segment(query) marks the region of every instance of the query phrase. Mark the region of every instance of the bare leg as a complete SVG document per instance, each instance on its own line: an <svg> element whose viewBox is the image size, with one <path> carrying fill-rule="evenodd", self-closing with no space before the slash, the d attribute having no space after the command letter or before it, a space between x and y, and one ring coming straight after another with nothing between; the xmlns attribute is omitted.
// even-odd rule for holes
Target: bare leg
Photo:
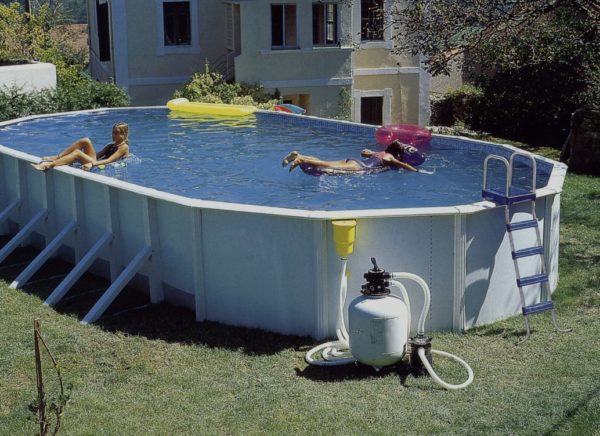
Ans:
<svg viewBox="0 0 600 436"><path fill-rule="evenodd" d="M69 165L75 162L78 162L82 164L90 163L95 161L95 154L93 158L88 155L82 151L77 149L68 154L57 159L53 161L42 162L39 164L32 164L32 167L40 171L46 171L57 166Z"/></svg>
<svg viewBox="0 0 600 436"><path fill-rule="evenodd" d="M325 161L315 157L302 155L295 151L293 151L286 156L281 164L285 167L286 165L291 163L290 168L290 172L299 165L304 164L316 167L352 171L357 170L361 170L362 168L360 164L353 160Z"/></svg>
<svg viewBox="0 0 600 436"><path fill-rule="evenodd" d="M64 150L57 154L58 155L42 157L42 161L48 161L52 162L57 160L71 153L76 150L80 150L87 155L95 159L96 157L96 152L94 148L90 139L85 137L76 141Z"/></svg>

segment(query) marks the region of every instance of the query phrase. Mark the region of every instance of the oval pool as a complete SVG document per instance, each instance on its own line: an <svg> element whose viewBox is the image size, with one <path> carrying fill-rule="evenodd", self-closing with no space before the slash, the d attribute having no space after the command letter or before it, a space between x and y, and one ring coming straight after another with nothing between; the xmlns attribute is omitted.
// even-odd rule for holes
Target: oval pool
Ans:
<svg viewBox="0 0 600 436"><path fill-rule="evenodd" d="M340 124L309 126L289 124L284 129L279 121L263 114L233 119L211 117L177 116L163 109L142 109L135 111L118 110L95 113L92 118L85 113L41 118L13 124L0 129L0 143L36 156L56 154L80 136L89 136L98 148L110 140L110 128L116 121L124 121L129 124L131 150L137 158L136 163L107 169L102 174L166 192L198 199L311 210L344 210L449 206L480 201L483 161L489 152L484 148L471 146L467 143L434 137L428 149L426 161L422 168L435 172L431 175L394 170L379 174L313 177L305 175L298 169L291 173L281 167L282 158L291 150L297 149L304 154L317 156L329 161L359 156L364 147L378 148L372 127L362 126L340 131ZM547 184L551 167L541 164L537 186L542 187Z"/></svg>
<svg viewBox="0 0 600 436"><path fill-rule="evenodd" d="M313 177L281 167L281 160L292 148L330 160L356 156L365 145L375 144L373 126L271 112L257 112L255 116L237 120L180 118L170 115L166 108L129 108L38 116L0 123L0 233L14 236L0 251L0 262L19 244L33 244L45 249L11 286L21 286L48 256L59 255L75 264L72 271L46 300L53 305L67 293L75 279L88 269L111 279L112 284L82 321L95 322L129 281L149 293L152 303L166 300L195 309L196 318L319 338L335 335L340 264L332 239L332 220L356 219L356 242L349 258L349 300L358 293L372 256L388 271L408 271L424 278L432 290L428 329L461 331L518 313L521 307L502 208L481 199L482 162L489 153L507 157L515 151L513 147L456 137L434 135L425 168L436 172L432 175L390 171L376 175ZM42 155L53 154L83 133L101 146L110 139L110 127L117 121L128 122L135 162L91 173L65 166L42 174L29 166ZM558 246L560 198L566 166L537 156L538 171L536 208L552 290L558 281ZM417 321L420 308L419 289L406 286L414 297L412 319ZM502 175L494 168L489 178L502 186ZM527 179L528 169L524 164L516 171L524 183ZM532 292L526 303L536 302L540 296Z"/></svg>

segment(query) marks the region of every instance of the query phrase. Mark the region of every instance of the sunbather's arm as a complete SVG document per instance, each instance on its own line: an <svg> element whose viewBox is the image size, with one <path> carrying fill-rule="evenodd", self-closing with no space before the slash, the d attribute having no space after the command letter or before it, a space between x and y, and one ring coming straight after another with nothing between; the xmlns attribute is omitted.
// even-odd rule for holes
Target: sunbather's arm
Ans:
<svg viewBox="0 0 600 436"><path fill-rule="evenodd" d="M386 155L383 159L388 165L397 167L405 169L411 171L418 172L418 169L404 162L400 161L392 156L390 155Z"/></svg>

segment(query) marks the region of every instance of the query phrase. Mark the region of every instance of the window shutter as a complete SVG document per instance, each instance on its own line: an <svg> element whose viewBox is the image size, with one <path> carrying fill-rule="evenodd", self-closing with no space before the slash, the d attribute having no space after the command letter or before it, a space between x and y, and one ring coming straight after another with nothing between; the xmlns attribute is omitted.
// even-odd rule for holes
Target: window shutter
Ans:
<svg viewBox="0 0 600 436"><path fill-rule="evenodd" d="M235 49L235 43L234 14L234 9L232 3L227 3L226 6L226 48L233 50Z"/></svg>

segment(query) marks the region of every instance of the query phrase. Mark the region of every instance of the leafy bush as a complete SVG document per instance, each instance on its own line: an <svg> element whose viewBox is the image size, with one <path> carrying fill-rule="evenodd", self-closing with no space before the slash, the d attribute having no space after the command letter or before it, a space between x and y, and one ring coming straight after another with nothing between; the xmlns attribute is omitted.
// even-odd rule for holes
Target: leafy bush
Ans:
<svg viewBox="0 0 600 436"><path fill-rule="evenodd" d="M431 121L433 125L447 126L451 126L458 124L471 125L476 117L476 114L483 100L483 93L481 89L471 85L464 85L459 88L448 92L440 98L432 100L431 105Z"/></svg>
<svg viewBox="0 0 600 436"><path fill-rule="evenodd" d="M8 120L36 114L49 113L59 112L59 107L55 92L47 90L28 93L23 93L21 89L17 87L0 89L0 121Z"/></svg>
<svg viewBox="0 0 600 436"><path fill-rule="evenodd" d="M53 91L45 91L25 93L19 88L0 89L0 120L6 120L34 114L49 113L107 107L120 107L129 105L129 98L124 90L110 83L95 82L85 71L87 62L83 51L75 51L65 43L66 34L55 26L65 20L56 8L51 9L49 4L39 4L32 15L21 12L17 2L7 6L0 3L0 63L16 63L35 60L55 64L57 73L57 89Z"/></svg>
<svg viewBox="0 0 600 436"><path fill-rule="evenodd" d="M174 94L174 98L186 98L191 101L210 103L240 104L256 106L262 109L272 109L278 101L279 97L278 93L274 94L267 93L262 86L242 83L229 83L225 81L220 73L210 70L206 64L204 73L194 73L189 82L182 90L177 90Z"/></svg>
<svg viewBox="0 0 600 436"><path fill-rule="evenodd" d="M538 145L560 146L568 134L571 113L578 108L597 108L600 104L600 11L597 0L555 1L538 0L520 1L492 0L484 2L430 1L406 0L392 19L392 26L399 30L394 36L397 48L416 54L423 54L425 68L434 73L449 73L457 61L467 69L473 65L474 84L483 90L482 105L471 108L471 121L465 114L465 120L473 130L485 130L497 135ZM446 100L433 113L446 124L452 122L453 105Z"/></svg>
<svg viewBox="0 0 600 436"><path fill-rule="evenodd" d="M578 108L600 109L600 65L579 57L572 56L561 61L527 66L499 68L491 76L479 77L477 81L479 88L466 87L450 92L431 104L432 111L431 124L444 126L463 125L472 130L488 132L494 136L527 143L532 145L560 148L568 135L571 115Z"/></svg>
<svg viewBox="0 0 600 436"><path fill-rule="evenodd" d="M108 107L123 107L129 105L129 98L125 91L113 84L98 82L92 79L89 75L82 73L76 82L65 82L59 79L57 90L44 90L25 93L20 87L0 88L0 121L13 119L36 114L43 114Z"/></svg>
<svg viewBox="0 0 600 436"><path fill-rule="evenodd" d="M26 42L29 38L24 34L25 24L22 16L20 12L20 7L18 3L13 3L9 5L0 4L0 58L5 59L17 58L18 59L24 59L29 58L29 52L25 50Z"/></svg>
<svg viewBox="0 0 600 436"><path fill-rule="evenodd" d="M129 105L129 97L123 89L111 83L107 83L99 82L93 79L86 73L79 72L75 80L68 80L74 76L67 74L63 71L58 76L58 83L56 97L60 111L69 111L100 108L105 107L124 107Z"/></svg>
<svg viewBox="0 0 600 436"><path fill-rule="evenodd" d="M476 130L486 130L494 135L541 146L560 148L568 134L571 114L584 103L580 98L584 85L577 77L577 67L573 65L554 63L529 68L509 69L499 71L483 86L485 98L483 104L479 106L478 119L470 126Z"/></svg>

